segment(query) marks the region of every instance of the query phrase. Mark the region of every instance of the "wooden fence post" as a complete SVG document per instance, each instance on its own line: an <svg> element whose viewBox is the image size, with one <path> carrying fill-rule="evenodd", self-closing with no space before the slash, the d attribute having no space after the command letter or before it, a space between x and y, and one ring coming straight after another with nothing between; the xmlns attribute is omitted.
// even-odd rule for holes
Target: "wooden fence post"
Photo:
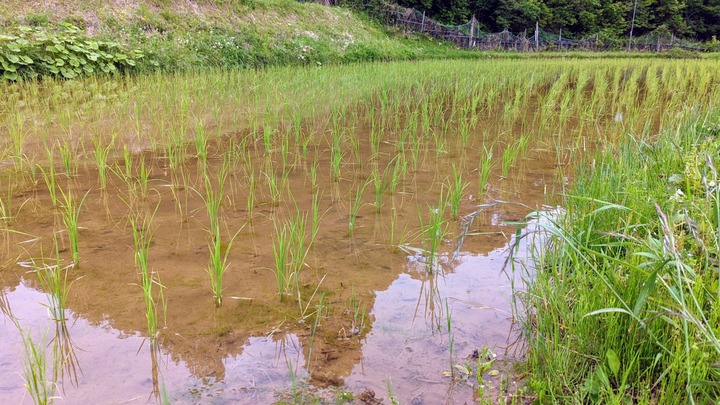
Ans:
<svg viewBox="0 0 720 405"><path fill-rule="evenodd" d="M421 34L424 30L425 18L425 11L423 11L421 26Z"/></svg>
<svg viewBox="0 0 720 405"><path fill-rule="evenodd" d="M536 51L540 50L539 49L539 24L536 20L535 35L535 39Z"/></svg>

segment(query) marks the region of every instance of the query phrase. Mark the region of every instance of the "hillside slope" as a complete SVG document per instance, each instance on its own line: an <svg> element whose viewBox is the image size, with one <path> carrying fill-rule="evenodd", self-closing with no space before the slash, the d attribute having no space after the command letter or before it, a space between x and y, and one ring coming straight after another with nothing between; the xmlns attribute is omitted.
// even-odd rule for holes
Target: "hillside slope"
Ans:
<svg viewBox="0 0 720 405"><path fill-rule="evenodd" d="M156 66L169 70L216 66L255 66L408 59L431 57L443 57L464 52L431 41L417 38L410 39L391 33L363 16L347 9L289 0L211 0L199 1L141 0L137 1L121 0L106 1L96 0L51 0L26 2L11 0L0 4L0 32L23 26L33 26L50 30L65 23L71 23L96 39L115 41L140 50L147 56L140 62L140 68Z"/></svg>

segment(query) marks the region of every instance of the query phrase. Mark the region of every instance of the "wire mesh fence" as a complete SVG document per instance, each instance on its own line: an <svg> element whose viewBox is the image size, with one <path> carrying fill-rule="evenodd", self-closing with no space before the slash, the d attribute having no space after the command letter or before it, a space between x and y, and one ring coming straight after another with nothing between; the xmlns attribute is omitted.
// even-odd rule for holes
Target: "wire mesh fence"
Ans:
<svg viewBox="0 0 720 405"><path fill-rule="evenodd" d="M564 36L562 30L556 33L543 30L535 23L529 24L530 29L519 33L514 33L507 30L496 33L482 31L474 16L469 22L459 25L447 25L428 17L425 12L385 2L379 2L364 10L387 25L406 31L421 33L437 39L451 42L462 48L485 50L508 50L528 52L554 50L593 50L597 51L624 50L661 52L673 49L682 49L692 51L705 51L705 46L701 43L693 42L675 37L672 33L666 31L653 33L630 39L605 38L597 34L579 38ZM305 0L327 5L346 5L344 0Z"/></svg>

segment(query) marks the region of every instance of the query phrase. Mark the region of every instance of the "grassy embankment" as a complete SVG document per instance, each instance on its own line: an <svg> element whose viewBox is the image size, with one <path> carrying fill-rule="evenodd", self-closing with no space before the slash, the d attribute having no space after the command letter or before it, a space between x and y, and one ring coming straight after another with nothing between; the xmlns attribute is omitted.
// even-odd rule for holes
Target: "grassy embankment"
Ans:
<svg viewBox="0 0 720 405"><path fill-rule="evenodd" d="M528 366L533 378L530 384L543 402L660 403L714 403L720 395L720 366L718 263L720 256L720 189L718 185L720 118L717 111L707 114L691 110L676 128L663 133L656 139L629 136L623 144L611 146L596 155L580 172L564 202L564 213L544 226L551 236L545 255L537 258L538 270L524 300L530 314L527 320L529 340Z"/></svg>
<svg viewBox="0 0 720 405"><path fill-rule="evenodd" d="M119 58L108 58L121 70L145 71L159 69L170 71L214 67L254 67L288 65L318 65L330 63L447 58L475 58L508 57L512 58L559 57L587 58L628 57L626 53L555 52L531 53L483 52L462 50L424 36L408 35L382 26L360 13L343 8L286 0L208 0L199 2L150 0L134 2L68 1L24 2L13 0L0 4L0 32L14 37L0 38L0 56L12 56L14 66L0 65L0 75L9 69L22 76L28 65L51 55L51 61L61 58L65 68L77 63L65 49L47 54L49 41L37 40L38 36L54 39L60 36L65 45L81 46L82 51L70 51L72 55L80 52L78 74L109 70L101 65L82 71L88 61L86 43L89 39L121 45L109 54L123 53ZM70 71L59 65L50 73L74 77ZM701 57L694 53L676 52L663 55L671 57ZM79 32L68 34L62 27L66 23L79 27ZM632 57L653 57L654 53L634 53ZM35 68L40 75L47 74L46 69ZM15 40L21 36L29 43ZM133 60L131 64L126 63L125 56ZM19 27L29 27L29 31L21 31ZM18 46L8 50L10 42ZM22 59L23 54L32 59Z"/></svg>
<svg viewBox="0 0 720 405"><path fill-rule="evenodd" d="M173 2L148 0L128 3L120 2L110 3L93 0L86 2L78 1L56 2L29 2L11 1L0 4L0 31L13 32L17 27L27 26L52 32L64 23L70 23L80 28L83 33L99 40L112 41L143 52L146 56L138 61L138 69L181 70L195 68L226 66L255 67L264 66L318 64L379 60L398 60L424 58L463 57L471 53L427 39L410 38L391 32L361 14L342 8L284 0Z"/></svg>

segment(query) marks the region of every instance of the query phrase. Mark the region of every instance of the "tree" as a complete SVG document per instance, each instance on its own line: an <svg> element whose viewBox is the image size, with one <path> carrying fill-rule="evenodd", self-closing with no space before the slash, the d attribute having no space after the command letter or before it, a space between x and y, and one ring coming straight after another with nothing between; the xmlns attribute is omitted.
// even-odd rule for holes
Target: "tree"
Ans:
<svg viewBox="0 0 720 405"><path fill-rule="evenodd" d="M536 22L540 22L544 25L548 20L551 14L549 7L541 0L500 0L495 14L496 22L499 27L513 31L520 31L534 26Z"/></svg>
<svg viewBox="0 0 720 405"><path fill-rule="evenodd" d="M473 16L477 17L480 29L495 32L505 29L517 32L527 29L533 30L536 21L545 29L556 32L562 29L567 35L584 36L599 34L605 37L624 38L629 32L634 0L422 0L398 0L401 5L414 8L420 11L426 11L428 16L446 24L464 24ZM669 32L675 35L693 37L703 40L709 40L720 33L720 0L637 0L638 4L635 24L634 35L638 36L652 32Z"/></svg>
<svg viewBox="0 0 720 405"><path fill-rule="evenodd" d="M685 23L688 29L688 35L700 40L707 41L720 34L720 0L687 0L686 5L683 11L683 15Z"/></svg>

